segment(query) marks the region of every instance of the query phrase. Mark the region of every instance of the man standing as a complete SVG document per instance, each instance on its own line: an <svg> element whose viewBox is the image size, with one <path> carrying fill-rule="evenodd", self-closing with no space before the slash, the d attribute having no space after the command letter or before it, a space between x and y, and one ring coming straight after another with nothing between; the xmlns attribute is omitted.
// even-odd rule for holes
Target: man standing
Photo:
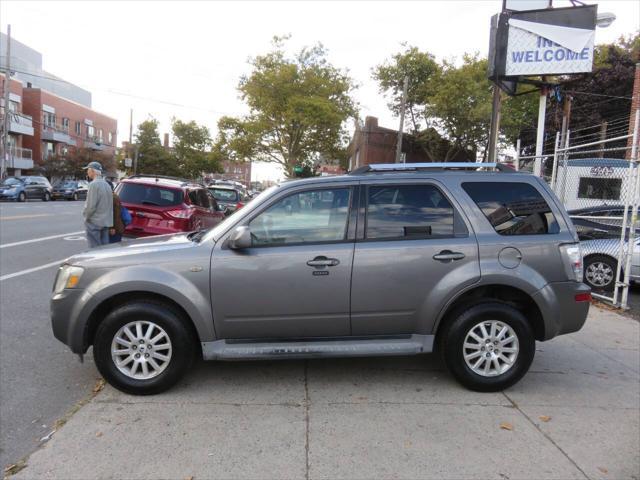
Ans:
<svg viewBox="0 0 640 480"><path fill-rule="evenodd" d="M113 200L112 189L102 177L102 165L98 162L91 162L83 169L87 170L87 175L91 181L88 191L83 212L87 240L90 248L108 244L109 242L109 230L113 225Z"/></svg>

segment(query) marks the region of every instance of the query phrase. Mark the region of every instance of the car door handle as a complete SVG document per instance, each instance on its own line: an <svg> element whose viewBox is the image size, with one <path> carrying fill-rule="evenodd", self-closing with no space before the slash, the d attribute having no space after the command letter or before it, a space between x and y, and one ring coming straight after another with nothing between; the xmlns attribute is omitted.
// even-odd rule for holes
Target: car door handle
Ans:
<svg viewBox="0 0 640 480"><path fill-rule="evenodd" d="M433 259L444 262L448 262L465 258L464 254L460 252L453 252L449 250L444 250L439 253L434 255Z"/></svg>
<svg viewBox="0 0 640 480"><path fill-rule="evenodd" d="M324 256L318 256L311 260L306 262L308 266L316 267L329 266L327 267L336 266L340 263L338 259L332 258L328 258Z"/></svg>

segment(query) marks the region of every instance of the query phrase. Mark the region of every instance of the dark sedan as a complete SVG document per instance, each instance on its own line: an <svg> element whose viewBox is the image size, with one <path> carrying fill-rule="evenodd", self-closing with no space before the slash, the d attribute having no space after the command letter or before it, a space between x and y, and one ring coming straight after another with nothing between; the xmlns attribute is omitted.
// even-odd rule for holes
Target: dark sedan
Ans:
<svg viewBox="0 0 640 480"><path fill-rule="evenodd" d="M54 200L60 199L73 200L85 199L88 191L88 183L85 181L65 181L54 185L51 199Z"/></svg>

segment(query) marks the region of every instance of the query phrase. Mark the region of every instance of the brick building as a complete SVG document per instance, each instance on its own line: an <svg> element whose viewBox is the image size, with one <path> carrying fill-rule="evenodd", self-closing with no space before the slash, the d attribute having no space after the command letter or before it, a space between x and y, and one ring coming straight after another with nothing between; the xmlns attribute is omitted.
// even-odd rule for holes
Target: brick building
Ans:
<svg viewBox="0 0 640 480"><path fill-rule="evenodd" d="M228 160L224 160L222 165L223 169L223 173L219 173L208 175L206 177L213 179L238 181L237 182L244 184L248 189L251 183L251 178L252 162L236 162Z"/></svg>
<svg viewBox="0 0 640 480"><path fill-rule="evenodd" d="M395 159L398 131L378 126L378 118L367 116L364 125L358 124L347 150L349 157L348 169L352 170L365 165L383 163L395 163ZM460 150L452 150L451 143L439 136L436 131L432 129L425 132L429 139L429 151L411 134L403 134L402 155L404 163L419 163L439 161L447 161L456 162L475 161L475 152ZM448 153L448 159L444 156Z"/></svg>
<svg viewBox="0 0 640 480"><path fill-rule="evenodd" d="M14 39L11 39L11 65L13 73L10 83L10 98L9 113L12 117L9 130L10 150L7 167L9 175L23 175L32 170L39 170L47 158L54 154L64 156L74 148L87 149L113 157L116 150L117 121L92 109L91 104L91 93L42 69L42 54ZM6 72L6 59L0 56L0 69ZM4 94L5 78L3 73L0 77L2 84L1 99ZM1 45L6 45L6 37L3 33L0 37Z"/></svg>

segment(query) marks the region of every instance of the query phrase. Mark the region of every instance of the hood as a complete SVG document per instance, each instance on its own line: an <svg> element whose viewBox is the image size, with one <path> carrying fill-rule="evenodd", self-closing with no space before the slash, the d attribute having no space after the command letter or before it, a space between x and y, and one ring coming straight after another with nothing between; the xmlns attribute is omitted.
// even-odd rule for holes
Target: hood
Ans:
<svg viewBox="0 0 640 480"><path fill-rule="evenodd" d="M174 234L155 236L129 240L123 240L122 242L98 247L70 257L65 263L76 265L86 265L90 267L93 265L106 263L131 264L149 263L158 261L157 254L163 255L171 251L197 247L199 244L188 239L188 234Z"/></svg>

